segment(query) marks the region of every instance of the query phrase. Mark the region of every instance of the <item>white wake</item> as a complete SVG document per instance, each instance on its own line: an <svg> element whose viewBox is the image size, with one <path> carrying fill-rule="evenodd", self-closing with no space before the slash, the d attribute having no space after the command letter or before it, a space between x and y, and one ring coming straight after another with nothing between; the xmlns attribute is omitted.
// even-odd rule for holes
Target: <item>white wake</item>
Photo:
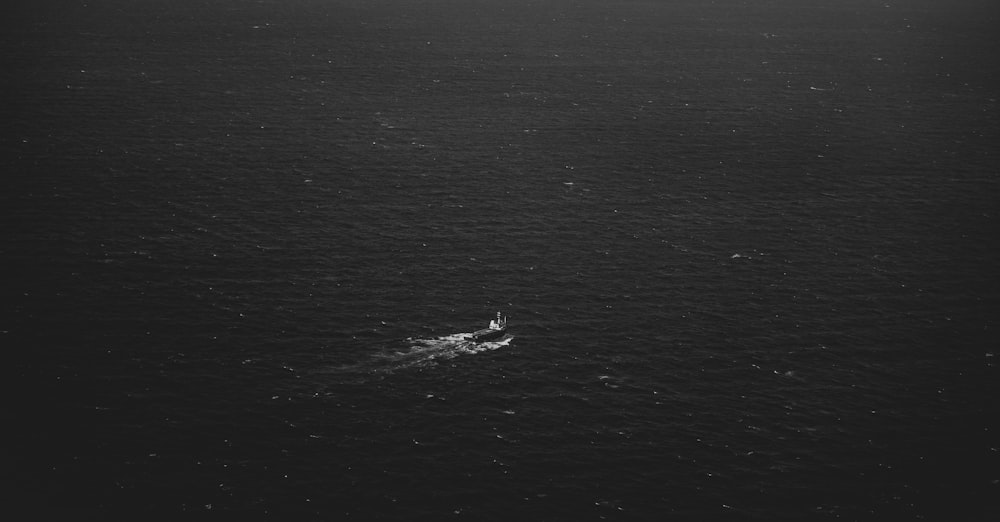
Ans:
<svg viewBox="0 0 1000 522"><path fill-rule="evenodd" d="M444 360L450 360L462 355L471 355L496 350L509 345L514 337L508 336L494 341L484 342L473 342L471 333L457 333L450 335L428 339L418 338L410 338L405 341L406 349L398 350L390 350L377 356L388 365L390 370L418 367L432 366Z"/></svg>

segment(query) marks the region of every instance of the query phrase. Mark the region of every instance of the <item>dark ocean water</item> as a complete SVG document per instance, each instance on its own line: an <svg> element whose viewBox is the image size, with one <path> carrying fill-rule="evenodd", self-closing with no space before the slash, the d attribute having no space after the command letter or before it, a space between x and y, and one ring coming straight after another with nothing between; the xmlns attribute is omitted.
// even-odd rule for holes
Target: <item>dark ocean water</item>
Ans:
<svg viewBox="0 0 1000 522"><path fill-rule="evenodd" d="M502 0L42 1L7 6L2 28L3 293L0 333L11 380L14 497L37 518L232 517L283 520L993 520L997 513L997 443L988 412L997 394L998 259L998 10L989 2L781 0L545 1ZM511 318L506 340L476 345L465 338L500 309Z"/></svg>

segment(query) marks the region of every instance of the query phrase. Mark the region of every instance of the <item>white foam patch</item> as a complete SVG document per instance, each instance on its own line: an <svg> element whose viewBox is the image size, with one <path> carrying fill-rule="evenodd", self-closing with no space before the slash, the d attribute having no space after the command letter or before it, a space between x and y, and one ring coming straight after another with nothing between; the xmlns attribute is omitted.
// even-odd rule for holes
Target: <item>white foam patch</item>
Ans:
<svg viewBox="0 0 1000 522"><path fill-rule="evenodd" d="M376 356L388 363L388 370L393 370L414 367L422 367L435 365L440 360L449 360L462 355L471 355L496 350L509 345L513 338L511 335L495 341L477 343L471 340L472 333L458 333L440 337L425 339L419 338L407 340L408 348L401 350L390 351Z"/></svg>

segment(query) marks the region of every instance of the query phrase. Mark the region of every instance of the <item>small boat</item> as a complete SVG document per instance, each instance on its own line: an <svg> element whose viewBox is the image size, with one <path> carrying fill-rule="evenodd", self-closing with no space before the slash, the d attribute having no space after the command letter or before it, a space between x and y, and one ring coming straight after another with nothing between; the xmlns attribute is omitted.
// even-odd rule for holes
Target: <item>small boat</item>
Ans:
<svg viewBox="0 0 1000 522"><path fill-rule="evenodd" d="M498 311L496 319L491 321L488 328L482 329L477 331L472 334L472 339L474 342L489 341L500 337L505 334L507 327L507 317L501 317L501 315Z"/></svg>

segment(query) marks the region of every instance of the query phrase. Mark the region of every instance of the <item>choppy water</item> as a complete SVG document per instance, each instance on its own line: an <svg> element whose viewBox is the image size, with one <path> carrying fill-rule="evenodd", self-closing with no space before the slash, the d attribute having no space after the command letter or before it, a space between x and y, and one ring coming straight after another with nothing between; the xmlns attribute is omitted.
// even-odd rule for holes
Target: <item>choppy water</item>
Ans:
<svg viewBox="0 0 1000 522"><path fill-rule="evenodd" d="M16 496L38 517L218 514L285 520L712 520L892 519L985 520L996 513L996 443L986 418L996 389L998 138L996 9L986 3L829 1L427 2L330 0L170 2L36 2L13 8L3 22L3 207L4 311L0 328L13 379ZM509 337L478 345L467 338L499 309L511 317Z"/></svg>

